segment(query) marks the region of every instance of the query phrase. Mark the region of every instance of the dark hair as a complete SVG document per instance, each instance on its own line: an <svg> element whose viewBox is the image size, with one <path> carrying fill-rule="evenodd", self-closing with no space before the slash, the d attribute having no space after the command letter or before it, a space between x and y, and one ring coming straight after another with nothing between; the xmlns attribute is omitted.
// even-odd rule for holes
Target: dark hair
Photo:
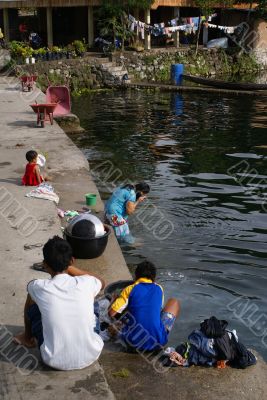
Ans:
<svg viewBox="0 0 267 400"><path fill-rule="evenodd" d="M149 193L150 191L150 187L147 183L143 182L141 182L137 184L136 183L135 188L136 192L141 192L145 194Z"/></svg>
<svg viewBox="0 0 267 400"><path fill-rule="evenodd" d="M134 190L135 188L135 186L131 184L126 184L124 185L120 188L125 189Z"/></svg>
<svg viewBox="0 0 267 400"><path fill-rule="evenodd" d="M30 162L34 160L36 157L37 159L38 153L36 151L32 150L28 151L26 154L26 158L28 162Z"/></svg>
<svg viewBox="0 0 267 400"><path fill-rule="evenodd" d="M67 269L71 262L72 256L72 249L70 245L67 241L63 239L58 236L54 236L53 238L48 240L46 244L44 245L43 250L44 262L55 272L62 272Z"/></svg>
<svg viewBox="0 0 267 400"><path fill-rule="evenodd" d="M140 263L139 263L136 268L135 273L136 280L140 278L145 278L150 279L153 281L155 281L156 275L156 268L154 264L152 262L148 261L144 261Z"/></svg>

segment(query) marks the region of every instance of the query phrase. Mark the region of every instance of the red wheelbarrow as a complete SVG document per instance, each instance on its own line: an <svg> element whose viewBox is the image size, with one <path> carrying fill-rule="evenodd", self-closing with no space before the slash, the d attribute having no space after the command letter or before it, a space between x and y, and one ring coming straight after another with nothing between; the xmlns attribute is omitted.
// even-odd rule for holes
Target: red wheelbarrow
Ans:
<svg viewBox="0 0 267 400"><path fill-rule="evenodd" d="M69 114L71 110L71 107L70 92L68 87L64 85L60 86L51 86L49 82L49 87L47 88L46 95L46 99L47 103L57 103L57 106L54 112L54 115L57 116Z"/></svg>
<svg viewBox="0 0 267 400"><path fill-rule="evenodd" d="M20 79L22 87L22 91L29 91L33 90L34 83L35 83L38 77L35 75L23 75L25 76L21 76Z"/></svg>
<svg viewBox="0 0 267 400"><path fill-rule="evenodd" d="M53 125L53 114L55 109L57 105L57 103L48 103L44 104L34 104L30 105L33 110L37 115L37 126L39 126L44 127L45 123L45 121L47 121L49 120L51 125Z"/></svg>

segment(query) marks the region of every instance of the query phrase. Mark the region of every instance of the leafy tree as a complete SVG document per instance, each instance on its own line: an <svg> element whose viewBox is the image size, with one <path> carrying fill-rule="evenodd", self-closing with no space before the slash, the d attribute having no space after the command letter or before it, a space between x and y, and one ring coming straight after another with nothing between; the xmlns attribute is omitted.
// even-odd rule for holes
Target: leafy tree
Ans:
<svg viewBox="0 0 267 400"><path fill-rule="evenodd" d="M257 10L257 14L261 17L265 19L267 18L267 0L258 0L257 3L258 3Z"/></svg>
<svg viewBox="0 0 267 400"><path fill-rule="evenodd" d="M123 0L102 0L102 4L99 10L99 21L98 25L100 29L100 34L104 36L112 36L114 45L115 45L116 36L122 40L122 49L124 49L124 44L127 39L131 37L132 33L128 28L128 15L131 10L136 9L149 9L152 4L153 4L154 0L131 0L127 1Z"/></svg>
<svg viewBox="0 0 267 400"><path fill-rule="evenodd" d="M201 26L201 19L200 21L201 16L205 16L206 19L213 13L214 9L220 5L223 9L231 7L235 2L235 0L195 0L195 5L199 8L200 12L199 19L199 25L198 30L197 37L196 54L198 50L200 32Z"/></svg>

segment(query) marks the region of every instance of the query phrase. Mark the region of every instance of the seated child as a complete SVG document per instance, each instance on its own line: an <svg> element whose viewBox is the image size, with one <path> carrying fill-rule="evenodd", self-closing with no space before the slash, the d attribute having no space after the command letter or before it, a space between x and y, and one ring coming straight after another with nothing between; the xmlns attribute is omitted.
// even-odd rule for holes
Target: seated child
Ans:
<svg viewBox="0 0 267 400"><path fill-rule="evenodd" d="M155 283L156 271L155 265L148 261L144 261L137 266L135 273L135 282L123 290L120 295L111 305L109 312L109 317L114 317L120 315L126 310L126 312L122 318L123 326L121 332L121 339L129 348L137 350L151 351L159 349L167 343L169 333L173 326L179 311L179 302L175 299L169 299L163 309L163 289L159 284Z"/></svg>
<svg viewBox="0 0 267 400"><path fill-rule="evenodd" d="M47 279L37 279L29 282L27 288L28 294L24 310L25 331L14 338L16 343L29 347L34 347L37 340L43 362L50 367L60 370L71 370L85 368L98 359L103 347L103 342L97 331L97 322L94 312L94 298L104 287L104 281L99 277L89 272L78 269L73 264L72 250L68 242L56 235L46 243L43 248L44 266L51 277Z"/></svg>
<svg viewBox="0 0 267 400"><path fill-rule="evenodd" d="M26 158L28 162L26 166L25 173L23 177L22 178L22 184L26 186L37 186L42 183L46 179L41 175L39 166L37 163L38 152L31 150L26 153Z"/></svg>

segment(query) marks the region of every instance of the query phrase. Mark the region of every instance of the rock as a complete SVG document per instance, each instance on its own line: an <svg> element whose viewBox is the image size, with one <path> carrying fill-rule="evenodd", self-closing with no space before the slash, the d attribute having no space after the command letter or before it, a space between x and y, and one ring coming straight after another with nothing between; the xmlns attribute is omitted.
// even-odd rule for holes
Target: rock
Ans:
<svg viewBox="0 0 267 400"><path fill-rule="evenodd" d="M143 80L146 78L146 74L143 72L141 72L140 75L140 79Z"/></svg>
<svg viewBox="0 0 267 400"><path fill-rule="evenodd" d="M10 54L8 50L2 49L0 51L0 71L8 65L8 64L11 60Z"/></svg>
<svg viewBox="0 0 267 400"><path fill-rule="evenodd" d="M66 114L68 115L59 116L55 116L54 118L58 124L64 131L66 133L80 133L84 132L84 130L80 125L80 121L78 117L74 114Z"/></svg>

